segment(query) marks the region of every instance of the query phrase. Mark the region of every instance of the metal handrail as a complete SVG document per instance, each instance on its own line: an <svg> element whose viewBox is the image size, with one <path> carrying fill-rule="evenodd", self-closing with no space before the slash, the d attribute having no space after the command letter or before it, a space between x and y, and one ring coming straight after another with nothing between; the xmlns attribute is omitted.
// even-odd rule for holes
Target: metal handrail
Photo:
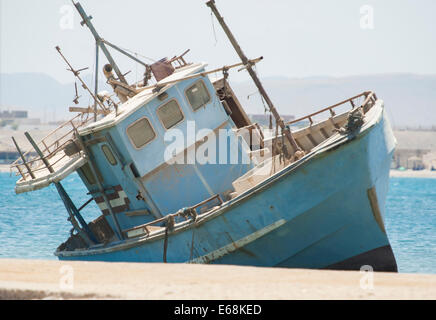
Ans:
<svg viewBox="0 0 436 320"><path fill-rule="evenodd" d="M33 157L29 157L32 151L32 150L27 151L23 156L31 159L25 162L28 164L37 168L32 168L32 172L44 170L46 168L40 165L42 164L36 165L34 164L45 159L49 159L53 157L60 151L63 149L66 144L72 141L71 135L76 129L85 125L93 118L89 118L84 120L78 119L83 116L79 114L68 121L64 122L58 127L43 138L38 144L43 149L44 157L42 158L38 156ZM15 169L18 171L17 174L22 176L25 181L27 176L30 174L25 170L23 161L19 158L10 165L11 169ZM47 139L51 137L67 126L69 126L68 131L59 138L56 138L55 141L50 144L48 143ZM52 165L56 164L66 157L64 154L61 158L56 160ZM49 150L54 146L57 147L52 151ZM65 141L61 141L68 137L70 137Z"/></svg>
<svg viewBox="0 0 436 320"><path fill-rule="evenodd" d="M179 211L173 214L169 214L163 217L150 222L145 224L141 225L125 230L121 231L127 235L129 232L141 229L145 229L146 232L149 233L147 229L148 226L151 226L155 224L167 221L172 218L182 215L185 211L180 210ZM185 209L190 210L192 209L195 210L198 208L215 199L219 200L222 205L224 202L219 194L217 194L201 202L194 206Z"/></svg>
<svg viewBox="0 0 436 320"><path fill-rule="evenodd" d="M325 112L330 111L332 118L336 115L333 109L345 104L349 102L351 103L352 109L355 109L356 107L353 101L354 100L363 96L365 96L365 101L360 107L366 105L369 101L368 97L373 97L377 100L375 93L371 91L367 91L353 97L347 99L338 103L320 110L311 114L307 115L303 117L286 123L286 125L290 125L307 119L310 121L311 125L313 124L313 120L312 117Z"/></svg>
<svg viewBox="0 0 436 320"><path fill-rule="evenodd" d="M72 123L72 121L77 120L75 119L81 116L79 113L77 116L76 116L72 119L62 124L54 130L52 131L44 137L38 145L40 144L55 133L68 124ZM28 156L29 152L30 153L34 151L31 149L25 153L24 154L25 157ZM21 159L17 159L13 164L19 164L19 160ZM85 123L87 122L86 120ZM45 145L44 147L46 147Z"/></svg>
<svg viewBox="0 0 436 320"><path fill-rule="evenodd" d="M33 173L47 169L48 168L43 165L43 159L47 160L51 158L61 150L68 143L73 141L74 140L70 139L66 141L54 151L49 155L42 158L35 159L28 162L26 161L27 165L32 164L41 161L41 165L40 163L36 168L31 168ZM65 153L63 156L58 159L54 162L49 164L53 167L67 156ZM23 164L14 165L18 170L21 175L23 176L23 174L21 171L20 166L26 166ZM25 181L27 176L31 176L29 172L25 172L24 175L26 175L26 177L24 177Z"/></svg>

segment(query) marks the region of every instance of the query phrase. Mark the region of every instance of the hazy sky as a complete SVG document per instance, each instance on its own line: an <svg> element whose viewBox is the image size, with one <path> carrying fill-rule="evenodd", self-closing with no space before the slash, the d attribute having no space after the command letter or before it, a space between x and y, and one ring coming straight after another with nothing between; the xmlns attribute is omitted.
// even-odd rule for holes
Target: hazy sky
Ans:
<svg viewBox="0 0 436 320"><path fill-rule="evenodd" d="M436 74L436 0L376 0L370 1L348 0L218 0L216 4L248 56L253 58L263 55L265 59L258 67L261 76L305 77L322 75L335 76L402 72L428 74ZM156 60L166 56L171 57L189 48L191 52L186 59L193 62L206 61L213 67L240 62L215 19L212 26L211 13L204 0L153 0L81 0L86 12L94 17L93 22L102 37L116 44ZM93 68L94 42L88 29L80 26L79 14L74 10L72 29L62 28L68 20L71 2L66 0L0 0L1 11L0 73L23 72L40 72L48 74L63 82L72 82L72 75L67 72L54 47L60 45L65 55L70 58L74 66ZM132 76L140 75L144 70L123 58L120 62L123 73L132 70ZM368 22L364 5L369 5L373 10L373 29L362 29L361 22ZM241 79L242 74L235 74L236 80ZM213 31L215 27L217 42Z"/></svg>

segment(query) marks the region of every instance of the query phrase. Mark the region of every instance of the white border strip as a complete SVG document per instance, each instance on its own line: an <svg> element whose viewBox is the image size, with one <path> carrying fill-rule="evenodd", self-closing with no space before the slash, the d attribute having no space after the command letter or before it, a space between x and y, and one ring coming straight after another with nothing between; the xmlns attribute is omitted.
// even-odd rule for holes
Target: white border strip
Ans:
<svg viewBox="0 0 436 320"><path fill-rule="evenodd" d="M286 223L286 220L280 219L272 224L257 231L235 242L233 242L221 248L209 253L205 255L192 260L187 262L193 264L202 264L209 263L214 260L218 259L241 248L254 241L262 237L272 231L280 227Z"/></svg>

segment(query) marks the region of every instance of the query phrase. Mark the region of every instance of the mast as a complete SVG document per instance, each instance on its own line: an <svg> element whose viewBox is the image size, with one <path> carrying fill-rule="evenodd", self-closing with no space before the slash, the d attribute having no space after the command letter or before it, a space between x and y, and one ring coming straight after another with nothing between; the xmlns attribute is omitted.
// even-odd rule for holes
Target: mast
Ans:
<svg viewBox="0 0 436 320"><path fill-rule="evenodd" d="M99 46L97 41L96 43L96 52L95 71L95 80L94 94L98 99L98 80L99 62ZM95 99L94 104L94 122L97 122L97 102Z"/></svg>
<svg viewBox="0 0 436 320"><path fill-rule="evenodd" d="M235 50L244 64L246 69L253 80L260 93L268 105L270 110L274 117L277 123L281 128L283 133L286 137L290 143L293 148L297 151L296 154L297 158L301 158L303 152L294 139L290 130L288 126L285 126L284 122L268 95L256 73L252 67L253 65L244 53L221 15L215 5L215 0L209 0L206 4L212 11L219 22L230 41Z"/></svg>
<svg viewBox="0 0 436 320"><path fill-rule="evenodd" d="M128 84L124 76L121 72L110 53L107 48L104 41L99 35L91 22L92 16L88 16L79 2L76 3L72 0L73 3L83 20L81 23L82 27L85 23L90 30L94 37L98 47L102 48L102 51L113 68L118 77L121 82L127 85Z"/></svg>

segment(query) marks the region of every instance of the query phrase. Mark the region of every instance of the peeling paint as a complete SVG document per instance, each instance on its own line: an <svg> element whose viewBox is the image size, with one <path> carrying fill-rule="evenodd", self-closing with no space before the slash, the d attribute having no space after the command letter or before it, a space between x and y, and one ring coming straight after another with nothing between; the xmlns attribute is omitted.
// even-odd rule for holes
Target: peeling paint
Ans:
<svg viewBox="0 0 436 320"><path fill-rule="evenodd" d="M237 250L260 238L278 228L285 224L287 220L281 219L274 223L247 236L239 240L207 254L198 258L192 260L187 263L209 263Z"/></svg>

